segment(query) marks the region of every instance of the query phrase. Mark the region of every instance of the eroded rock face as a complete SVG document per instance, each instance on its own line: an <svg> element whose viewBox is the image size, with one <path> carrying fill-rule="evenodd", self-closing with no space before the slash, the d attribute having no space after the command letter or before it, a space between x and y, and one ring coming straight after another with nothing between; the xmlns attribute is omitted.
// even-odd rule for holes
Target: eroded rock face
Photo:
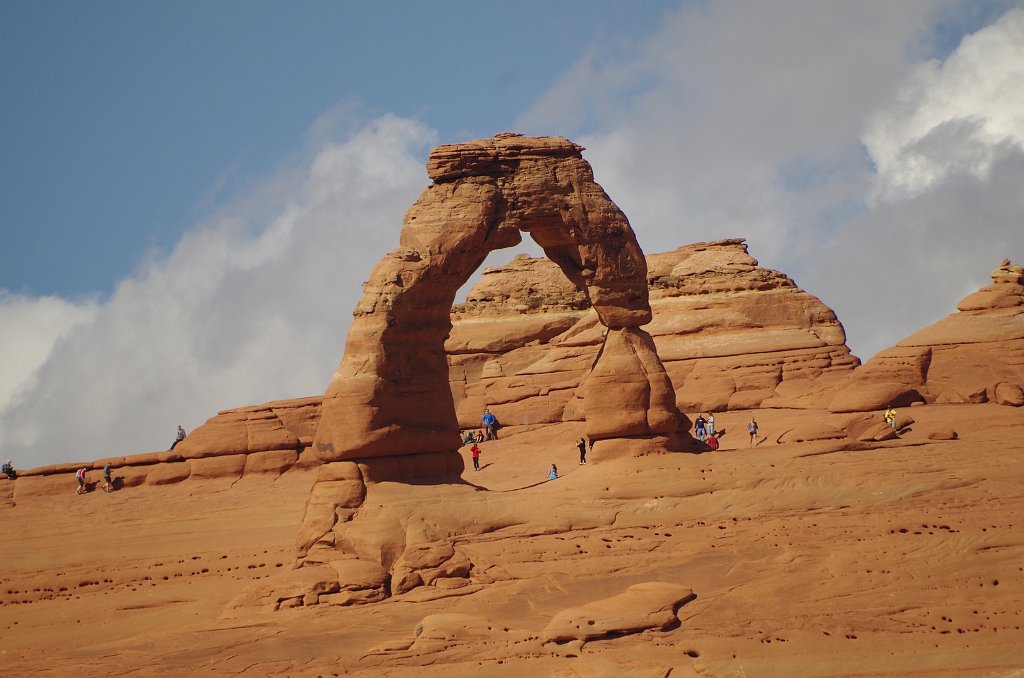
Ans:
<svg viewBox="0 0 1024 678"><path fill-rule="evenodd" d="M991 273L992 283L965 297L958 305L959 311L913 334L879 353L854 373L853 378L838 391L829 408L838 412L866 411L882 409L891 405L904 406L916 401L943 403L977 403L990 402L1010 406L1024 406L1024 269L1005 260Z"/></svg>
<svg viewBox="0 0 1024 678"><path fill-rule="evenodd" d="M781 273L760 267L740 238L684 246L673 251L647 256L649 290L654 319L647 327L680 408L692 411L719 411L767 406L809 408L822 407L833 395L826 385L844 380L859 362L845 345L845 333L833 311ZM453 308L454 329L447 342L451 379L460 424L466 428L477 427L483 407L489 406L506 426L525 426L587 418L621 418L612 407L582 407L586 390L602 384L601 367L594 362L603 349L605 360L643 363L642 340L621 341L625 334L605 330L581 293L576 292L550 261L521 256L504 266L488 269L463 303ZM640 396L626 379L609 399L625 403ZM628 429L635 424L635 419L610 424ZM583 386L590 374L595 384Z"/></svg>
<svg viewBox="0 0 1024 678"><path fill-rule="evenodd" d="M625 216L596 183L580 147L565 139L504 134L482 141L437 147L428 159L428 174L434 182L406 213L399 247L384 257L371 274L355 312L342 361L324 396L320 425L312 447L323 461L452 451L459 445L444 342L452 330L450 312L455 294L491 251L520 243L522 232L528 232L587 299L605 328L630 328L633 337L646 334L638 327L652 320L646 284L646 262ZM673 394L657 375L643 398L632 398L631 403L644 406L644 427L619 432L604 430L603 435L670 433L675 427Z"/></svg>

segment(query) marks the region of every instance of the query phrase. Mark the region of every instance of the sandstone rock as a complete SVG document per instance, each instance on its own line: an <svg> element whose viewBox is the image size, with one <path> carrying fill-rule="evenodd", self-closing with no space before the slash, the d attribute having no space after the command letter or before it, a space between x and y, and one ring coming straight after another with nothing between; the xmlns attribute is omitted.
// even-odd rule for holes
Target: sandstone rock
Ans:
<svg viewBox="0 0 1024 678"><path fill-rule="evenodd" d="M932 440L954 440L958 439L958 433L954 430L950 428L943 428L934 430L928 433L927 437Z"/></svg>
<svg viewBox="0 0 1024 678"><path fill-rule="evenodd" d="M365 286L345 345L345 355L326 393L314 448L323 461L452 451L458 447L457 426L444 344L452 329L450 314L454 295L492 250L519 243L521 230L527 231L578 290L582 290L604 325L615 329L640 326L651 320L646 281L646 263L624 215L596 183L579 147L562 138L535 138L504 134L486 140L436 148L428 161L428 174L434 182L406 213L400 246L378 263ZM660 382L650 387L656 398L650 420L663 428L669 424L659 409L675 395ZM565 326L556 324L540 331L552 335Z"/></svg>
<svg viewBox="0 0 1024 678"><path fill-rule="evenodd" d="M623 593L604 600L592 602L580 607L567 609L555 615L542 632L544 642L564 642L574 640L591 640L615 634L635 633L648 629L664 629L678 624L676 609L695 597L690 589L678 585L658 582L650 582L631 586Z"/></svg>
<svg viewBox="0 0 1024 678"><path fill-rule="evenodd" d="M1017 407L1024 405L1024 389L1015 384L1004 382L999 382L991 389L992 393L989 397L990 401L1002 405Z"/></svg>
<svg viewBox="0 0 1024 678"><path fill-rule="evenodd" d="M272 611L285 607L319 604L320 595L338 592L341 588L335 569L328 567L306 567L295 570L278 573L266 580L250 586L238 595L227 605L223 616L231 618L247 614L254 608Z"/></svg>
<svg viewBox="0 0 1024 678"><path fill-rule="evenodd" d="M191 470L190 477L196 479L228 478L232 477L236 478L241 476L245 466L246 460L246 454L231 455L191 459L187 462Z"/></svg>
<svg viewBox="0 0 1024 678"><path fill-rule="evenodd" d="M197 458L226 455L287 450L299 451L303 448L302 437L310 442L319 419L322 396L276 401L261 405L245 407L222 411L189 434L172 452L183 458Z"/></svg>
<svg viewBox="0 0 1024 678"><path fill-rule="evenodd" d="M829 440L845 438L847 433L821 422L814 422L799 426L784 433L779 438L779 443L805 442L819 440Z"/></svg>
<svg viewBox="0 0 1024 678"><path fill-rule="evenodd" d="M855 378L834 396L829 405L829 409L833 412L862 412L883 409L891 406L904 407L922 398L915 388L906 384L894 381L882 380L875 381L867 379L861 380Z"/></svg>
<svg viewBox="0 0 1024 678"><path fill-rule="evenodd" d="M298 454L293 448L286 450L275 450L263 452L256 452L246 455L243 475L262 474L279 474L290 468L297 462Z"/></svg>
<svg viewBox="0 0 1024 678"><path fill-rule="evenodd" d="M150 485L164 485L180 482L188 478L192 472L190 465L186 462L179 462L175 463L160 464L153 466L146 477L145 484Z"/></svg>

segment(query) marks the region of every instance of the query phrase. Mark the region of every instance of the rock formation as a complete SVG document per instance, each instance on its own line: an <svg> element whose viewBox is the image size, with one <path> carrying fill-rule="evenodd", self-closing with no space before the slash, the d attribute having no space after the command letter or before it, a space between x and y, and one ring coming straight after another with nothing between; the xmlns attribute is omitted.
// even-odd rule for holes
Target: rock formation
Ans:
<svg viewBox="0 0 1024 678"><path fill-rule="evenodd" d="M1005 260L993 271L991 284L965 297L957 306L959 311L913 334L879 353L855 372L849 382L843 385L828 407L834 412L858 412L882 409L891 405L906 406L914 402L945 403L993 403L1012 406L1024 406L1024 269Z"/></svg>
<svg viewBox="0 0 1024 678"><path fill-rule="evenodd" d="M612 337L594 368L595 384L607 384L617 374L630 385L618 391L596 386L585 393L589 431L596 437L668 434L676 430L675 405L669 380L642 326L651 321L645 261L626 218L594 180L590 166L581 156L582 148L565 139L501 134L487 140L439 147L432 152L427 167L432 183L405 215L400 247L387 254L373 271L355 311L343 358L325 394L314 450L323 461L454 451L459 444L444 344L451 330L450 312L455 294L491 251L520 243L522 232L528 232L587 299ZM613 424L604 415L612 411L618 414ZM622 372L643 367L643 374Z"/></svg>
<svg viewBox="0 0 1024 678"><path fill-rule="evenodd" d="M722 411L760 407L820 407L826 385L846 379L859 362L845 345L845 333L834 312L781 273L760 267L740 238L691 245L646 257L654 321L647 327L675 389L678 405L690 411ZM481 410L489 404L506 426L526 426L582 419L583 382L602 345L615 339L613 332L607 337L585 298L571 287L551 262L522 255L505 266L488 269L464 302L453 309L454 328L446 345L460 426L477 427Z"/></svg>

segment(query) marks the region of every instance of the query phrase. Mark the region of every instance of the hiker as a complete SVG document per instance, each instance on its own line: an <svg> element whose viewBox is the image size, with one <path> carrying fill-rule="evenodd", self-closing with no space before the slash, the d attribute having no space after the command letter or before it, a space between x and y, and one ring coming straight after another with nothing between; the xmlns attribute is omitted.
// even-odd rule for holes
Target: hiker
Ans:
<svg viewBox="0 0 1024 678"><path fill-rule="evenodd" d="M111 466L108 462L103 469L104 485L104 492L109 493L113 491L113 486L111 474Z"/></svg>
<svg viewBox="0 0 1024 678"><path fill-rule="evenodd" d="M17 475L15 470L13 466L12 460L8 459L2 467L2 473L6 475L9 480L15 480Z"/></svg>
<svg viewBox="0 0 1024 678"><path fill-rule="evenodd" d="M549 469L548 476L548 480L553 480L558 478L558 473L556 464L552 464L551 468Z"/></svg>
<svg viewBox="0 0 1024 678"><path fill-rule="evenodd" d="M586 464L587 443L584 437L580 437L577 445L580 455L580 465Z"/></svg>
<svg viewBox="0 0 1024 678"><path fill-rule="evenodd" d="M884 415L884 419L886 423L891 429L896 430L896 425L895 421L896 419L896 412L894 408L890 407L886 411Z"/></svg>
<svg viewBox="0 0 1024 678"><path fill-rule="evenodd" d="M475 442L470 449L475 472L480 470L479 458L481 451L478 445Z"/></svg>
<svg viewBox="0 0 1024 678"><path fill-rule="evenodd" d="M476 443L480 443L484 442L485 438L484 434L482 430L478 430L476 434L475 441Z"/></svg>
<svg viewBox="0 0 1024 678"><path fill-rule="evenodd" d="M182 426L178 425L177 429L176 438L169 449L169 451L173 450L178 443L185 439L186 433Z"/></svg>
<svg viewBox="0 0 1024 678"><path fill-rule="evenodd" d="M709 437L715 435L715 423L714 414L709 412L707 418L707 432Z"/></svg>
<svg viewBox="0 0 1024 678"><path fill-rule="evenodd" d="M463 438L462 443L463 445L467 445L475 442L475 436L472 430L467 430Z"/></svg>
<svg viewBox="0 0 1024 678"><path fill-rule="evenodd" d="M696 436L698 440L703 441L706 439L706 420L703 415L704 414L699 414L695 422L695 430Z"/></svg>
<svg viewBox="0 0 1024 678"><path fill-rule="evenodd" d="M76 490L76 494L82 494L87 491L86 484L86 468L82 466L76 473L76 479L78 483L78 486Z"/></svg>
<svg viewBox="0 0 1024 678"><path fill-rule="evenodd" d="M718 450L720 445L718 439L713 432L707 438L706 443L709 448L713 451Z"/></svg>
<svg viewBox="0 0 1024 678"><path fill-rule="evenodd" d="M489 408L485 408L485 412L481 420L484 425L486 432L486 440L497 440L497 420L494 414L490 412Z"/></svg>
<svg viewBox="0 0 1024 678"><path fill-rule="evenodd" d="M750 446L757 446L758 442L757 440L757 436L759 429L758 425L753 416L747 426L750 437Z"/></svg>

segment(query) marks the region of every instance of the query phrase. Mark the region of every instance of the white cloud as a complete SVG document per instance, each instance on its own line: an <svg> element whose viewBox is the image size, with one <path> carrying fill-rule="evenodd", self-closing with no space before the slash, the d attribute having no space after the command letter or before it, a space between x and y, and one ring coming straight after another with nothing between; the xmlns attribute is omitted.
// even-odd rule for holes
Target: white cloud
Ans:
<svg viewBox="0 0 1024 678"><path fill-rule="evenodd" d="M0 352L4 359L0 363L0 412L8 407L17 394L34 386L37 369L47 360L57 343L66 337L78 327L93 320L96 314L95 302L87 301L76 304L54 296L33 297L0 290Z"/></svg>
<svg viewBox="0 0 1024 678"><path fill-rule="evenodd" d="M919 67L893 103L877 114L870 122L864 137L864 142L877 168L878 178L875 194L881 199L892 200L916 196L953 174L962 173L985 179L1003 145L1024 148L1024 10L1018 9L1007 13L996 22L965 38L954 54L944 61L933 60Z"/></svg>
<svg viewBox="0 0 1024 678"><path fill-rule="evenodd" d="M970 3L892 2L870 3L744 2L728 1L684 5L625 63L608 64L597 46L519 121L528 132L572 134L589 126L592 132L581 138L598 180L626 213L645 251L663 251L690 242L742 235L762 264L785 271L838 312L855 353L866 358L914 330L955 310L959 297L988 282L988 274L1003 257L1021 260L1024 250L1018 167L1022 86L1018 86L1021 58L1020 9L999 17ZM928 49L987 13L991 18L942 61L929 61ZM890 192L888 202L872 200L877 185L895 186L918 170L913 163L927 164L928 180L914 184L915 192Z"/></svg>
<svg viewBox="0 0 1024 678"><path fill-rule="evenodd" d="M322 393L341 356L351 314L372 265L397 244L404 211L428 182L422 163L428 148L436 143L435 133L416 122L386 116L350 134L343 142L329 142L322 139L323 121L314 126L318 142L307 161L251 189L185 235L167 257L151 257L102 304L79 308L57 299L17 299L20 317L41 318L58 314L62 322L38 320L41 330L12 334L4 322L4 345L31 358L21 371L2 376L0 397L10 398L13 384L29 385L0 411L0 445L20 467L167 448L177 423L192 429L221 409L278 399ZM15 306L3 299L0 310L4 320L13 319ZM75 316L91 321L66 331ZM40 357L47 342L53 347L46 358ZM64 341L53 341L63 331Z"/></svg>

